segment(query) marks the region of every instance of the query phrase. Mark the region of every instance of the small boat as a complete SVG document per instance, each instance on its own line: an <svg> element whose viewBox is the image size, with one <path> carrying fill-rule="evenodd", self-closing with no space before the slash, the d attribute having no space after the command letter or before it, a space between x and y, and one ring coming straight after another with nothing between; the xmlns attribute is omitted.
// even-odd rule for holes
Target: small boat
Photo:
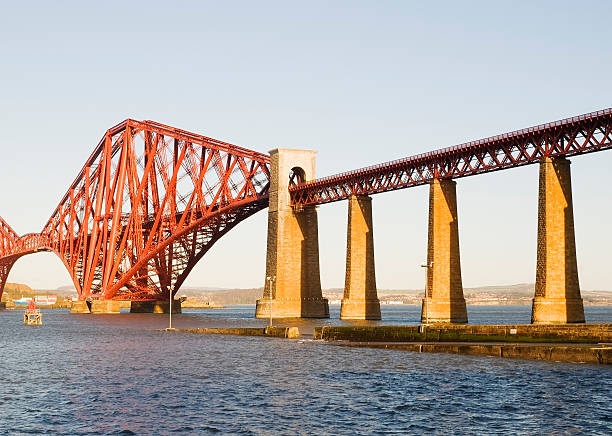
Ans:
<svg viewBox="0 0 612 436"><path fill-rule="evenodd" d="M14 300L13 303L14 305L19 306L28 306L31 300L33 299L30 297L22 297L18 300Z"/></svg>

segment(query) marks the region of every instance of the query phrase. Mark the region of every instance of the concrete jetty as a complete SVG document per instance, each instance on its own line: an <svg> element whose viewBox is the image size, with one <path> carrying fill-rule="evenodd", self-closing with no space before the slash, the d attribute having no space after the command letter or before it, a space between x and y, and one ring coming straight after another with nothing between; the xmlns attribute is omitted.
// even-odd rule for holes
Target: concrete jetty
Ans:
<svg viewBox="0 0 612 436"><path fill-rule="evenodd" d="M314 334L315 339L366 342L411 342L416 341L445 342L513 342L542 343L612 343L612 324L575 324L553 325L520 324L512 325L487 325L453 324L439 323L427 326L420 325L408 326L328 326L316 328Z"/></svg>
<svg viewBox="0 0 612 436"><path fill-rule="evenodd" d="M315 328L314 338L326 341L334 345L350 347L361 347L435 353L449 353L507 358L517 358L578 363L612 364L612 324L520 325L464 325L437 324L426 326L329 327Z"/></svg>
<svg viewBox="0 0 612 436"><path fill-rule="evenodd" d="M291 339L295 339L300 337L300 333L298 327L268 327L264 328L211 328L189 329L175 329L175 331L180 332L203 334L222 334L229 335L252 336L262 336Z"/></svg>
<svg viewBox="0 0 612 436"><path fill-rule="evenodd" d="M400 350L423 353L446 353L507 358L517 358L533 360L543 360L560 362L602 364L608 365L612 364L612 347L604 344L573 344L569 345L557 344L534 344L518 343L510 344L488 343L453 343L449 342L427 343L390 343L360 342L333 342L329 344L346 347L359 347Z"/></svg>

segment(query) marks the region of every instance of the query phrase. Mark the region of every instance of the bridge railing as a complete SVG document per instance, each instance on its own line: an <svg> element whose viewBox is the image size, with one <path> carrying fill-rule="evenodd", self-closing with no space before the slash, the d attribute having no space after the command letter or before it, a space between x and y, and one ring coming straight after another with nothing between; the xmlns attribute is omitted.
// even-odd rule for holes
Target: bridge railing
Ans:
<svg viewBox="0 0 612 436"><path fill-rule="evenodd" d="M13 249L15 254L25 252L46 251L50 249L49 244L49 237L44 234L34 233L30 233L22 236L17 240Z"/></svg>

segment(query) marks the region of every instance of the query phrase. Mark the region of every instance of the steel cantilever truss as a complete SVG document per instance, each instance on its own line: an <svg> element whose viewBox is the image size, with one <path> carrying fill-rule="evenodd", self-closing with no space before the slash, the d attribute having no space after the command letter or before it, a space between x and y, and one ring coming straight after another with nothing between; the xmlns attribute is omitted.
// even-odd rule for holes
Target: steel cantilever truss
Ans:
<svg viewBox="0 0 612 436"><path fill-rule="evenodd" d="M18 234L0 217L0 297L1 297L11 266L18 257L14 257L14 253L13 251L19 238Z"/></svg>
<svg viewBox="0 0 612 436"><path fill-rule="evenodd" d="M545 157L568 156L604 150L612 147L612 108L566 119L426 153L336 175L301 184L296 184L290 187L291 202L295 205L311 205L327 203L345 199L353 195L366 195L400 189L425 184L435 179L457 178L534 163Z"/></svg>
<svg viewBox="0 0 612 436"><path fill-rule="evenodd" d="M41 232L19 237L4 221L0 222L0 277L5 270L4 282L16 258L40 250L56 252L70 273L80 298L135 300L152 300L167 299L170 292L176 292L197 262L217 240L237 224L268 205L269 173L269 156L213 139L150 121L137 121L129 119L108 130ZM5 283L0 281L0 295Z"/></svg>

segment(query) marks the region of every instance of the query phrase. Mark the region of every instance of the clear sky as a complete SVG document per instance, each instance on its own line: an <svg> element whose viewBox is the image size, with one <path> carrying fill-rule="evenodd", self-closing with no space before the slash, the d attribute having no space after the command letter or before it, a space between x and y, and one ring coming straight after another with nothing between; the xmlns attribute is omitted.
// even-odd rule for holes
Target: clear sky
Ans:
<svg viewBox="0 0 612 436"><path fill-rule="evenodd" d="M264 152L279 147L318 149L317 174L323 176L612 106L611 1L473 2L346 1L48 2L0 2L0 213L18 233L39 232L106 129L127 117L155 120ZM457 180L463 286L533 282L535 278L538 166L527 167ZM426 255L427 186L377 195L373 199L378 289L423 288L422 264ZM612 289L612 230L609 225L612 212L612 151L572 158L574 206L580 281L583 289ZM255 287L264 283L266 212L260 212L220 240L190 275L186 286ZM342 202L319 207L322 286L344 286L347 204ZM47 289L71 283L67 272L53 254L37 254L20 259L8 280Z"/></svg>

